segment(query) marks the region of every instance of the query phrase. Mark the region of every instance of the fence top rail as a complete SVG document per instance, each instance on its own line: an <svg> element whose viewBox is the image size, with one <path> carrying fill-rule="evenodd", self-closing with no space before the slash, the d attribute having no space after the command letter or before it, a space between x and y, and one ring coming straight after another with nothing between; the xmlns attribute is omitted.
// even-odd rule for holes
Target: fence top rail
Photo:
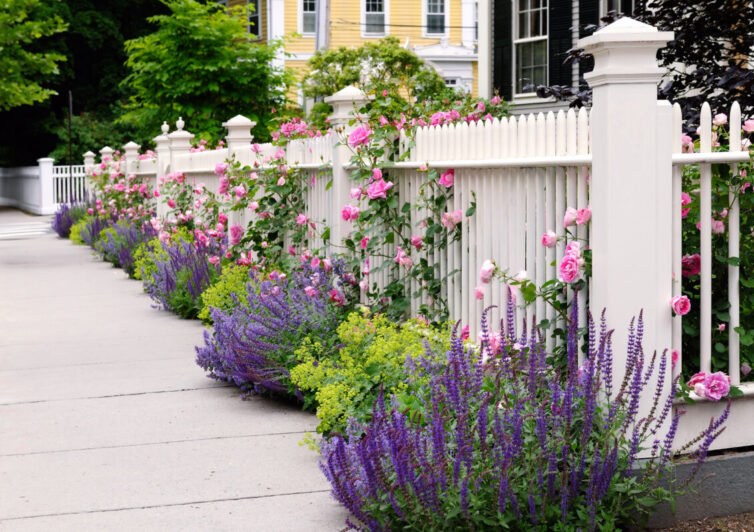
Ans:
<svg viewBox="0 0 754 532"><path fill-rule="evenodd" d="M467 168L540 167L581 166L589 166L592 162L591 154L580 155L504 158L450 160L406 161L387 163L385 168L408 169L418 169L424 166L436 168Z"/></svg>
<svg viewBox="0 0 754 532"><path fill-rule="evenodd" d="M673 165L687 165L708 163L710 164L733 163L742 163L749 162L750 158L748 151L740 151L738 152L733 151L729 152L674 153L672 156Z"/></svg>

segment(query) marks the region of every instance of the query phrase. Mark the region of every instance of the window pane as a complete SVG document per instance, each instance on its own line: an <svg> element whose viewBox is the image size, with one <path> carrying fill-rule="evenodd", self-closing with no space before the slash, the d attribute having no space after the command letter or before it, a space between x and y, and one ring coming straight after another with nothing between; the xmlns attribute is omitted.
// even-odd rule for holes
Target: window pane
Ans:
<svg viewBox="0 0 754 532"><path fill-rule="evenodd" d="M432 14L444 14L444 8L445 0L427 0L427 13Z"/></svg>
<svg viewBox="0 0 754 532"><path fill-rule="evenodd" d="M312 12L312 13L316 11L316 0L303 0L303 11L306 12Z"/></svg>
<svg viewBox="0 0 754 532"><path fill-rule="evenodd" d="M541 34L539 35L547 35L548 31L548 14L546 6L545 9L542 13L541 21L542 27Z"/></svg>
<svg viewBox="0 0 754 532"><path fill-rule="evenodd" d="M542 85L546 84L546 67L538 67L533 70L533 83L537 85Z"/></svg>
<svg viewBox="0 0 754 532"><path fill-rule="evenodd" d="M546 46L547 42L543 40L531 44L533 57L532 62L533 65L547 65L546 55L547 51Z"/></svg>
<svg viewBox="0 0 754 532"><path fill-rule="evenodd" d="M519 11L523 11L528 10L528 0L519 0L519 4L518 2L519 7Z"/></svg>
<svg viewBox="0 0 754 532"><path fill-rule="evenodd" d="M527 13L520 13L518 20L519 23L518 28L518 38L526 38L530 36L529 29L529 18Z"/></svg>
<svg viewBox="0 0 754 532"><path fill-rule="evenodd" d="M369 34L384 34L385 30L384 21L384 14L381 13L377 14L367 13L365 17L366 27L365 32Z"/></svg>
<svg viewBox="0 0 754 532"><path fill-rule="evenodd" d="M437 15L435 14L427 14L427 34L441 34L445 32L445 25L444 27L445 18L444 14Z"/></svg>
<svg viewBox="0 0 754 532"><path fill-rule="evenodd" d="M530 36L534 37L535 36L541 36L540 29L540 12L541 11L538 10L530 12L530 32L531 30Z"/></svg>
<svg viewBox="0 0 754 532"><path fill-rule="evenodd" d="M314 13L304 12L303 17L303 33L316 33L316 14Z"/></svg>
<svg viewBox="0 0 754 532"><path fill-rule="evenodd" d="M366 13L380 13L384 12L383 0L366 0Z"/></svg>

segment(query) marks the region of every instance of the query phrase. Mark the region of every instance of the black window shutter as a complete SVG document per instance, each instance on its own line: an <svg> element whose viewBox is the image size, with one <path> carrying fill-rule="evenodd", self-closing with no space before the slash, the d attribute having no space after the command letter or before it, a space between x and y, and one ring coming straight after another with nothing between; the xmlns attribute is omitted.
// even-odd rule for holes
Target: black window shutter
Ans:
<svg viewBox="0 0 754 532"><path fill-rule="evenodd" d="M494 0L493 31L493 86L507 102L512 100L513 93L512 64L512 0Z"/></svg>
<svg viewBox="0 0 754 532"><path fill-rule="evenodd" d="M579 6L580 32L580 37L585 37L594 32L592 31L585 31L583 28L588 25L592 25L598 27L600 23L599 18L599 0L579 0ZM594 65L593 60L590 56L589 58L580 62L580 76L583 76L583 74L592 70Z"/></svg>
<svg viewBox="0 0 754 532"><path fill-rule="evenodd" d="M572 69L570 64L564 64L567 51L572 48L572 36L571 32L572 22L572 0L550 0L549 5L549 52L548 56L549 66L549 85L560 85L571 86L572 76Z"/></svg>

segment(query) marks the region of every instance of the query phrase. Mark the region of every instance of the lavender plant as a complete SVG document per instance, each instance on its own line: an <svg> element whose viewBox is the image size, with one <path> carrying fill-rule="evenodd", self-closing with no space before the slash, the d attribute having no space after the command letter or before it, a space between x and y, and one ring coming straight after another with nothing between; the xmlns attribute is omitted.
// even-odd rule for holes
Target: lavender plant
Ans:
<svg viewBox="0 0 754 532"><path fill-rule="evenodd" d="M181 317L189 319L197 317L202 307L201 294L219 275L220 266L212 264L208 257L216 254L223 243L212 242L206 245L200 242L172 241L162 242L162 253L155 253L155 268L149 271L144 280L145 291L166 310L171 310Z"/></svg>
<svg viewBox="0 0 754 532"><path fill-rule="evenodd" d="M657 503L671 499L677 487L688 486L689 479L679 486L670 474L673 442L680 414L671 412L676 389L663 390L668 362L664 355L647 360L642 350L642 319L631 327L625 376L618 390L612 390L612 346L603 315L598 335L591 321L586 362L577 366L577 330L573 324L568 333L568 365L561 373L546 364L547 355L536 330L514 337L513 309L509 306L506 331L499 336L491 334L483 317L484 340L479 353L464 346L454 333L446 365L439 372L426 365L431 377L425 391L408 409L400 396L380 397L374 404L371 421L363 426L354 421L345 437L338 435L322 445L321 469L331 484L334 496L358 521L346 521L350 528L368 530L463 530L500 528L512 530L620 530L640 526ZM722 430L731 404L696 441L698 466L704 461L710 445ZM639 398L656 372L658 378L650 415L638 419ZM639 465L639 453L644 450L650 456ZM435 359L435 353L427 353L427 361Z"/></svg>
<svg viewBox="0 0 754 532"><path fill-rule="evenodd" d="M87 214L87 205L83 203L77 203L74 202L70 203L61 204L59 208L55 213L52 223L52 228L60 237L65 238L69 237L72 226Z"/></svg>
<svg viewBox="0 0 754 532"><path fill-rule="evenodd" d="M157 232L151 224L147 222L138 223L128 219L121 219L109 228L104 230L95 245L95 249L99 252L103 259L123 269L130 277L134 277L135 267L134 252L139 245L157 236Z"/></svg>
<svg viewBox="0 0 754 532"><path fill-rule="evenodd" d="M247 391L266 391L294 395L300 400L306 399L290 382L290 368L297 363L295 351L308 337L327 342L336 339L335 331L341 318L352 306L347 302L354 300L349 295L353 289L341 281L346 266L344 261L328 261L314 266L306 262L289 277L276 271L263 276L254 269L249 270L249 283L245 284L248 292L237 296L246 298L247 305L237 305L229 311L217 308L211 310L214 332L205 331L205 345L197 348L197 364L207 371L211 378L228 381ZM305 400L306 407L311 400Z"/></svg>
<svg viewBox="0 0 754 532"><path fill-rule="evenodd" d="M88 246L94 248L100 237L101 232L110 226L110 220L107 218L99 216L89 216L82 220L83 222L83 227L81 228L80 237Z"/></svg>

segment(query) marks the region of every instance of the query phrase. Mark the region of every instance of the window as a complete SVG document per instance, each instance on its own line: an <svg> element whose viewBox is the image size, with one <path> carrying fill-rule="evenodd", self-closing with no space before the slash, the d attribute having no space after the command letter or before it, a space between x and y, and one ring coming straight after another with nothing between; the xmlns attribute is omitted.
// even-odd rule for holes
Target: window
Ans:
<svg viewBox="0 0 754 532"><path fill-rule="evenodd" d="M385 26L386 13L385 6L386 0L364 0L364 35L386 35Z"/></svg>
<svg viewBox="0 0 754 532"><path fill-rule="evenodd" d="M514 46L515 53L514 64L516 85L514 90L518 94L529 93L533 90L524 90L525 86L532 84L537 85L547 83L548 60L547 55L548 44L547 37L548 8L547 0L516 0Z"/></svg>
<svg viewBox="0 0 754 532"><path fill-rule="evenodd" d="M446 11L445 0L426 0L426 35L441 35L445 34L446 28Z"/></svg>
<svg viewBox="0 0 754 532"><path fill-rule="evenodd" d="M261 16L260 9L259 0L247 0L247 5L253 8L250 13L248 19L248 32L252 35L258 40L261 39Z"/></svg>
<svg viewBox="0 0 754 532"><path fill-rule="evenodd" d="M458 84L457 81L459 81L455 78L444 78L444 80L446 87L452 88L456 88Z"/></svg>
<svg viewBox="0 0 754 532"><path fill-rule="evenodd" d="M310 35L316 34L316 0L301 0L302 4L301 34Z"/></svg>
<svg viewBox="0 0 754 532"><path fill-rule="evenodd" d="M478 43L479 36L479 32L478 9L478 2L473 3L473 7L474 33L474 41Z"/></svg>
<svg viewBox="0 0 754 532"><path fill-rule="evenodd" d="M635 11L637 2L634 0L602 0L601 3L602 11L601 16L605 16L608 12L614 11L629 16Z"/></svg>

